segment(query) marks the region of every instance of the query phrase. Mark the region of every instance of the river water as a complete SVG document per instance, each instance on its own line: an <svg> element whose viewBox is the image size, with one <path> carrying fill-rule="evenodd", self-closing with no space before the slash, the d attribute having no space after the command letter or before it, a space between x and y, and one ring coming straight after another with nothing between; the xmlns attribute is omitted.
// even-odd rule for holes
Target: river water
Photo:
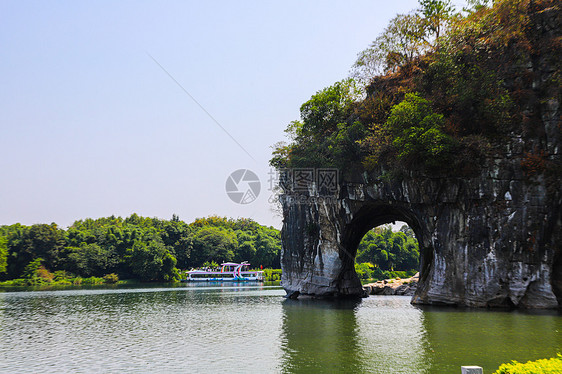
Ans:
<svg viewBox="0 0 562 374"><path fill-rule="evenodd" d="M554 311L537 313L418 307L410 305L410 297L374 296L358 301L284 300L284 291L277 286L249 285L183 285L179 286L80 289L48 291L0 292L0 372L5 373L148 373L249 373L460 373L460 365L478 365L484 367L484 373L492 373L502 363L513 359L523 361L554 356L562 350L562 316Z"/></svg>

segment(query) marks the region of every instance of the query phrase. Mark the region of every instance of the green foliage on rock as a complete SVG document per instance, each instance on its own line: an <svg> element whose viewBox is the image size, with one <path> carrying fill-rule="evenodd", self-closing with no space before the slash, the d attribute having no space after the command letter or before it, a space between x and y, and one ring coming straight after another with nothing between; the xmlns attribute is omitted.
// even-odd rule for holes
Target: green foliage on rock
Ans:
<svg viewBox="0 0 562 374"><path fill-rule="evenodd" d="M444 120L443 115L433 112L429 101L413 93L408 93L400 104L395 105L391 110L390 115L386 123L387 130L393 137L392 145L397 148L398 158L408 164L420 163L433 167L442 166L449 162L456 145L454 139L443 131Z"/></svg>
<svg viewBox="0 0 562 374"><path fill-rule="evenodd" d="M270 164L276 168L295 167L338 167L342 169L349 165L351 161L361 162L361 150L357 142L365 136L365 128L362 123L357 120L358 116L354 108L361 97L361 92L353 79L346 79L319 91L300 107L301 120L291 122L286 129L287 136L292 140L292 144L278 143L275 148Z"/></svg>
<svg viewBox="0 0 562 374"><path fill-rule="evenodd" d="M435 50L444 31L456 17L454 7L449 0L419 0L420 8L407 14L399 14L389 21L388 25L385 29L372 43L368 48L360 52L355 63L352 68L352 76L362 82L368 84L373 78L382 73L393 73L405 68L412 68L416 61L426 53Z"/></svg>
<svg viewBox="0 0 562 374"><path fill-rule="evenodd" d="M425 32L429 40L433 39L437 44L443 31L454 16L454 6L452 5L450 0L419 0L420 6L420 11Z"/></svg>
<svg viewBox="0 0 562 374"><path fill-rule="evenodd" d="M508 364L502 364L494 374L555 374L562 373L562 355L558 354L557 357L548 359L542 359L534 361L529 361L526 363L521 363L514 361Z"/></svg>
<svg viewBox="0 0 562 374"><path fill-rule="evenodd" d="M357 175L362 172L383 168L391 179L410 171L425 173L434 176L474 177L486 161L505 152L506 143L515 135L540 137L545 131L542 114L550 111L548 102L559 102L561 82L558 33L554 30L538 34L540 22L556 22L555 12L560 12L560 3L552 0L537 2L522 0L471 1L465 15L455 12L449 0L420 0L420 8L409 14L396 16L367 50L361 52L351 74L367 86L364 98L351 89L351 80L343 81L316 93L301 109L301 120L293 122L287 127L290 143L278 143L274 150L271 165L277 167L335 167L348 174ZM535 164L544 165L540 173L555 169L548 156L529 145L524 151ZM551 14L552 21L542 19L544 12Z"/></svg>

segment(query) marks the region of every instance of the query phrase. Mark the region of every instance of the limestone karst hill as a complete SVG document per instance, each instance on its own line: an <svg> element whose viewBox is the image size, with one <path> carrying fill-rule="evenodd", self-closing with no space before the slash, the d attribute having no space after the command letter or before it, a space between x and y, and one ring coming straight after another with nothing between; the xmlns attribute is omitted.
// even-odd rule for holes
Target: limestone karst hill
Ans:
<svg viewBox="0 0 562 374"><path fill-rule="evenodd" d="M374 78L366 98L358 102L338 100L338 106L332 105L328 116L315 113L323 108L319 102L342 92L342 84L320 92L301 107L302 123L292 123L295 142L276 150L272 163L285 173L283 178L282 283L289 295L342 296L364 294L354 270L354 259L360 239L373 227L395 221L404 221L413 229L420 244L420 280L413 299L413 303L500 307L555 308L562 305L562 247L561 134L560 109L562 78L560 71L562 44L560 2L505 0L496 2L493 8L480 11L454 23L440 47L386 75ZM338 171L337 189L327 189L319 177L323 169ZM302 172L310 173L309 178L298 178Z"/></svg>

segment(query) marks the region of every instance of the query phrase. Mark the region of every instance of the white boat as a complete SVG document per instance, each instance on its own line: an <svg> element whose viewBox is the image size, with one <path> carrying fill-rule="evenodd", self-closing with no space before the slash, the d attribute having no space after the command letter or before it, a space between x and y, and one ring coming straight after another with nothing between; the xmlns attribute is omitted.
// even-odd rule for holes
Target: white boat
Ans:
<svg viewBox="0 0 562 374"><path fill-rule="evenodd" d="M186 272L186 277L184 281L188 282L199 281L234 281L238 282L249 281L264 281L263 271L255 270L250 270L250 264L246 262L239 263L227 262L221 264L220 271L209 269L205 269L191 270Z"/></svg>

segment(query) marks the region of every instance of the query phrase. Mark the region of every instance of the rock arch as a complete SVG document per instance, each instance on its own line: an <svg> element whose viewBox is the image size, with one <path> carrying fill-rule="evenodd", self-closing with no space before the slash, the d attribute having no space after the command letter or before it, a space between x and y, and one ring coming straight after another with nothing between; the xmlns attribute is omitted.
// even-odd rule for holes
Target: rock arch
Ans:
<svg viewBox="0 0 562 374"><path fill-rule="evenodd" d="M507 163L502 160L492 160L489 167L483 167L481 175L471 178L433 178L420 174L411 174L401 180L390 181L379 177L383 171L363 175L352 181L342 179L334 196L322 196L314 183L310 183L307 190L297 192L287 188L281 198L284 220L282 234L283 247L281 261L283 270L282 284L290 298L302 294L317 296L360 296L364 292L353 266L358 244L365 233L374 226L398 220L406 222L413 229L420 244L420 281L412 303L499 307L557 308L562 291L562 268L559 256L562 239L560 202L559 191L551 195L541 183L529 183L521 173L517 162Z"/></svg>

